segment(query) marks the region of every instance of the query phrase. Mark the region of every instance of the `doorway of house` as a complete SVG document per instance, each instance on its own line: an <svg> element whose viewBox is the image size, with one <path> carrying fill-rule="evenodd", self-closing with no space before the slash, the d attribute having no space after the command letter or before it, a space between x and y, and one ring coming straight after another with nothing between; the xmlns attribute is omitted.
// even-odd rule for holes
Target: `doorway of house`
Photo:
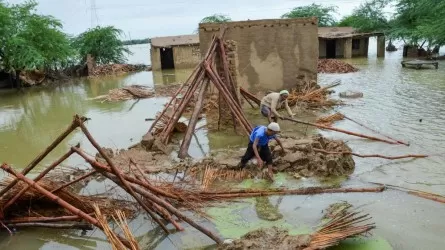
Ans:
<svg viewBox="0 0 445 250"><path fill-rule="evenodd" d="M326 58L336 58L336 40L334 39L330 40L326 40Z"/></svg>
<svg viewBox="0 0 445 250"><path fill-rule="evenodd" d="M160 51L161 65L161 69L174 69L174 64L173 49L171 48L161 48Z"/></svg>

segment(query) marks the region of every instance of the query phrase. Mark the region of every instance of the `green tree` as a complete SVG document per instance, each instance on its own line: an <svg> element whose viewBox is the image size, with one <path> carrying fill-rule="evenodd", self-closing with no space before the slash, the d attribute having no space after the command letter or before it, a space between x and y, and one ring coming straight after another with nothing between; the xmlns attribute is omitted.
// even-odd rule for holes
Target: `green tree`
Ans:
<svg viewBox="0 0 445 250"><path fill-rule="evenodd" d="M388 20L384 12L384 8L388 5L390 1L386 0L371 0L361 4L358 8L354 9L352 15L348 16L342 18L338 24L338 26L351 26L355 28L361 32L386 31L390 26L390 20Z"/></svg>
<svg viewBox="0 0 445 250"><path fill-rule="evenodd" d="M58 20L51 16L48 16L36 14L36 9L37 3L33 1L29 1L22 4L18 4L10 5L0 1L0 69L13 74L18 75L22 71L27 70L52 68L54 69L65 66L72 58L73 50L71 49L69 39L66 34L61 31L62 25Z"/></svg>
<svg viewBox="0 0 445 250"><path fill-rule="evenodd" d="M336 20L334 16L337 12L337 6L325 6L317 4L312 4L310 5L297 7L292 9L291 11L286 13L281 16L281 18L291 18L310 17L314 17L314 16L318 18L318 25L321 27L332 26L336 25Z"/></svg>
<svg viewBox="0 0 445 250"><path fill-rule="evenodd" d="M112 26L102 27L98 26L87 31L74 38L73 42L73 46L77 51L79 56L82 63L85 63L87 55L90 54L95 59L96 63L100 64L119 63L124 63L126 60L126 55L131 53L129 49L125 47L124 43L120 38L122 31Z"/></svg>
<svg viewBox="0 0 445 250"><path fill-rule="evenodd" d="M223 23L232 21L231 18L225 15L221 14L214 14L214 15L203 17L205 18L201 19L200 23Z"/></svg>
<svg viewBox="0 0 445 250"><path fill-rule="evenodd" d="M398 0L396 6L397 13L391 26L390 35L395 38L404 40L408 44L422 47L426 44L429 48L434 46L439 47L445 44L445 2L442 0Z"/></svg>

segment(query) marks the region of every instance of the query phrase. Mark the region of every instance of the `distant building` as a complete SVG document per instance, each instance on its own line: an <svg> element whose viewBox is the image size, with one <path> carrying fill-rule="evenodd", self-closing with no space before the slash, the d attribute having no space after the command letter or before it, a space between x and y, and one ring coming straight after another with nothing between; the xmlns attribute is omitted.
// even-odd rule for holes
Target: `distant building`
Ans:
<svg viewBox="0 0 445 250"><path fill-rule="evenodd" d="M188 68L195 67L200 61L201 57L200 53L199 40L199 35L181 35L179 36L157 37L151 39L151 62L153 70L170 69L175 69Z"/></svg>
<svg viewBox="0 0 445 250"><path fill-rule="evenodd" d="M385 38L383 33L376 32L368 33L358 33L353 27L318 27L319 53L319 58L341 58L364 57L368 57L369 37L378 37L377 48L377 57L384 57L385 49Z"/></svg>

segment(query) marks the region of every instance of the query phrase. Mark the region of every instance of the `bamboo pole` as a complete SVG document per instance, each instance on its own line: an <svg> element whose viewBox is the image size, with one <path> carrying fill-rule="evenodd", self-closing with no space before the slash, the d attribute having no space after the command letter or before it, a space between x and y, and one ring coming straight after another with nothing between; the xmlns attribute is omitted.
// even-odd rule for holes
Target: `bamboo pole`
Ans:
<svg viewBox="0 0 445 250"><path fill-rule="evenodd" d="M167 234L169 234L169 230L166 227L159 219L147 206L137 194L136 196L136 194L131 187L124 178L121 173L119 169L117 169L113 162L111 160L105 153L98 143L95 140L92 136L87 129L84 124L80 123L79 119L78 118L79 125L81 129L86 136L90 142L96 149L100 154L106 161L115 175L118 177L122 184L124 188L146 211L153 219L156 222L160 225Z"/></svg>
<svg viewBox="0 0 445 250"><path fill-rule="evenodd" d="M254 95L249 92L243 88L241 86L240 88L240 93L244 95L246 99L248 98L253 101L259 106L260 106L261 102L261 100Z"/></svg>
<svg viewBox="0 0 445 250"><path fill-rule="evenodd" d="M133 184L131 184L135 191L137 192L146 198L168 210L168 211L195 228L203 233L216 242L216 243L221 244L222 240L211 232L198 224L182 213L165 200L161 199L149 192ZM104 173L105 176L114 182L119 185L120 181L115 177L112 175L108 173Z"/></svg>
<svg viewBox="0 0 445 250"><path fill-rule="evenodd" d="M285 120L292 121L298 123L311 126L314 126L318 128L323 129L330 130L346 134L351 135L358 137L365 138L370 140L384 142L390 144L399 144L396 142L378 138L376 137L360 134L348 131L341 129L336 128L322 125L318 124L311 123L297 120L292 118L284 117L282 118Z"/></svg>
<svg viewBox="0 0 445 250"><path fill-rule="evenodd" d="M77 116L76 116L70 126L63 132L41 153L24 169L20 172L24 175L28 173L38 164L56 147L73 131L79 126L79 123L84 123L87 119L84 117L77 118ZM13 187L18 181L19 180L15 179L8 185L2 190L0 192L0 197L1 197ZM76 122L76 119L78 119L78 122Z"/></svg>
<svg viewBox="0 0 445 250"><path fill-rule="evenodd" d="M314 148L313 150L317 152L319 152L327 154L339 154L343 155L344 154L348 155L352 155L363 158L381 158L391 160L403 159L408 158L426 158L430 156L426 155L415 155L411 154L398 156L386 156L378 154L374 154L366 155L350 152L336 152L319 149Z"/></svg>
<svg viewBox="0 0 445 250"><path fill-rule="evenodd" d="M152 203L153 207L160 213L161 213L166 220L170 221L171 224L179 231L184 231L184 230L172 217L167 211L158 205L154 203ZM130 164L132 164L138 171L142 180L143 181L147 184L149 184L149 180L148 180L139 166L130 158Z"/></svg>
<svg viewBox="0 0 445 250"><path fill-rule="evenodd" d="M197 79L194 80L194 81L189 87L190 90L181 101L178 108L177 108L172 116L169 120L161 135L162 135L162 142L167 143L169 139L170 135L173 130L175 125L178 121L189 103L192 99L193 95L199 86L202 81L204 77L204 72L201 70Z"/></svg>
<svg viewBox="0 0 445 250"><path fill-rule="evenodd" d="M21 173L16 173L10 166L6 164L2 164L0 167L7 172L14 176L19 180L23 181L42 194L55 202L69 211L73 214L83 218L86 221L94 225L103 230L103 227L99 224L97 220L79 209L73 206L64 200L57 196L51 193L30 179L26 177ZM130 246L127 240L120 238L120 239L126 246Z"/></svg>
<svg viewBox="0 0 445 250"><path fill-rule="evenodd" d="M68 158L74 153L74 151L70 149L70 150L53 163L47 168L43 171L35 178L34 179L35 182L38 182L40 180L48 173ZM2 210L4 211L10 206L16 202L28 189L29 191L30 186L25 184L25 186L12 198L8 201L6 203L3 207ZM79 145L76 146L79 147Z"/></svg>
<svg viewBox="0 0 445 250"><path fill-rule="evenodd" d="M189 120L188 127L187 125L187 130L181 144L178 156L183 159L187 157L188 155L188 151L195 128L198 121L199 114L201 113L208 85L209 85L209 80L204 80L206 81L201 87L200 85L200 90L198 95L198 99L196 103L191 117Z"/></svg>
<svg viewBox="0 0 445 250"><path fill-rule="evenodd" d="M247 135L250 135L252 128L248 121L246 119L242 111L237 105L233 99L223 86L221 86L221 83L218 78L210 68L207 64L206 69L206 71L209 77L221 93L223 93L223 96L226 100L229 105L228 105L231 110L239 120L243 126L242 126L244 129Z"/></svg>
<svg viewBox="0 0 445 250"><path fill-rule="evenodd" d="M250 99L246 97L246 94L245 96L242 92L241 95L248 103L253 109L256 108L252 103Z"/></svg>
<svg viewBox="0 0 445 250"><path fill-rule="evenodd" d="M91 176L97 173L97 172L98 171L94 170L79 177L74 180L63 185L51 191L51 193L54 193L63 189L73 184L78 182Z"/></svg>
<svg viewBox="0 0 445 250"><path fill-rule="evenodd" d="M93 228L90 224L82 222L72 223L50 223L34 222L30 222L28 223L22 223L6 224L6 226L11 227L19 228L28 227L40 227L44 228L63 229L70 229L89 230L93 230Z"/></svg>
<svg viewBox="0 0 445 250"><path fill-rule="evenodd" d="M379 134L383 136L400 144L407 145L405 146L410 146L410 144L409 143L398 140L386 135L371 128L351 118L346 116L347 115L343 115L345 119L349 120L369 130L375 133Z"/></svg>
<svg viewBox="0 0 445 250"><path fill-rule="evenodd" d="M81 219L81 217L77 215L72 215L74 216L70 216L50 217L25 217L2 221L6 224L24 223L41 222L52 222L71 221L76 221Z"/></svg>
<svg viewBox="0 0 445 250"><path fill-rule="evenodd" d="M330 193L346 193L369 192L380 192L384 191L385 187L383 186L376 187L372 187L350 188L330 188L314 187L298 189L291 190L283 189L274 190L270 191L250 190L245 190L222 192L201 192L199 193L213 199L229 199L234 198L257 197L262 196L285 195L310 195Z"/></svg>
<svg viewBox="0 0 445 250"><path fill-rule="evenodd" d="M128 181L143 187L158 195L161 195L168 198L174 199L181 200L181 197L179 197L173 194L171 194L148 183L143 182L135 178L123 174L124 178ZM91 165L96 169L100 169L101 172L105 171L113 174L112 169L96 161L88 156L80 149L75 148L72 150L75 150L77 154L83 158Z"/></svg>

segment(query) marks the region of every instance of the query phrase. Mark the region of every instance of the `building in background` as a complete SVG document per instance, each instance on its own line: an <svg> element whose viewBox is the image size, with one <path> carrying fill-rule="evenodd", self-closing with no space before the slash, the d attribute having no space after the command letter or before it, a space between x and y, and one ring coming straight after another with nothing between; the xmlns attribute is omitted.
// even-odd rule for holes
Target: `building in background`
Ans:
<svg viewBox="0 0 445 250"><path fill-rule="evenodd" d="M157 37L151 39L151 52L150 50L151 58L152 70L171 69L179 69L195 67L200 61L201 57L200 52L199 39L199 35L181 35L179 36Z"/></svg>
<svg viewBox="0 0 445 250"><path fill-rule="evenodd" d="M384 57L385 51L385 39L384 34L379 32L365 33L358 33L353 27L318 27L319 53L319 58L341 58L364 57L368 57L369 38L376 36L377 38L377 57Z"/></svg>

